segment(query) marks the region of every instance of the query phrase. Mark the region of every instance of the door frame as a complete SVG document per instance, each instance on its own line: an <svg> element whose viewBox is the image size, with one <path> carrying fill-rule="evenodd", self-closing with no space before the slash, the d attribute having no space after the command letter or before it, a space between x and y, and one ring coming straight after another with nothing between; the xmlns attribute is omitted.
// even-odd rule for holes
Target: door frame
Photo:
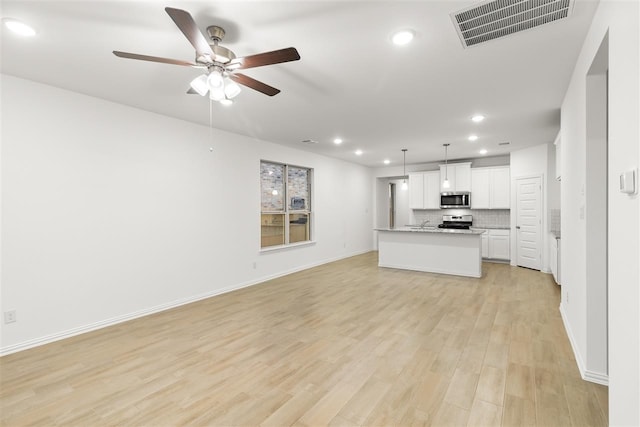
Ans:
<svg viewBox="0 0 640 427"><path fill-rule="evenodd" d="M517 188L518 180L534 178L540 178L540 202L539 211L541 216L538 231L540 239L540 272L548 272L548 262L545 248L548 244L546 233L542 233L546 226L547 216L545 212L546 200L546 192L542 190L545 188L545 173L538 173L536 174L529 174L512 176L511 195L511 210L513 214L511 216L511 260L510 264L517 267L518 244L517 246L518 239L516 225L517 227Z"/></svg>

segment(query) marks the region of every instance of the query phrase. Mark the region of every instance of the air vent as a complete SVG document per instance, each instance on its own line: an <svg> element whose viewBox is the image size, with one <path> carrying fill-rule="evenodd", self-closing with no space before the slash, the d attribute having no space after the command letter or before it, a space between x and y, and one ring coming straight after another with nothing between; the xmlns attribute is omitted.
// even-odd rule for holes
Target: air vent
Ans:
<svg viewBox="0 0 640 427"><path fill-rule="evenodd" d="M510 144L510 142L502 142L497 144L500 146L505 146Z"/></svg>
<svg viewBox="0 0 640 427"><path fill-rule="evenodd" d="M304 139L306 140L302 140L301 143L311 145L318 144L318 141L317 141L310 139Z"/></svg>
<svg viewBox="0 0 640 427"><path fill-rule="evenodd" d="M465 48L532 28L568 17L573 9L573 0L491 0L450 14L457 32Z"/></svg>

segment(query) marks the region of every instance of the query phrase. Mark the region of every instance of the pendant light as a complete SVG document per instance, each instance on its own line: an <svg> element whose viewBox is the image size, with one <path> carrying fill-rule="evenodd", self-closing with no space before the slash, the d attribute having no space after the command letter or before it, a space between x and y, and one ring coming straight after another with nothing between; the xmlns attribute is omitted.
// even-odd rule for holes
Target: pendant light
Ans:
<svg viewBox="0 0 640 427"><path fill-rule="evenodd" d="M402 149L403 155L403 177L404 179L401 187L403 191L408 189L406 170L406 155L407 149L405 148L406 149Z"/></svg>
<svg viewBox="0 0 640 427"><path fill-rule="evenodd" d="M445 178L442 184L442 188L446 189L450 188L450 183L448 179L448 158L447 158L449 142L442 145L445 147Z"/></svg>

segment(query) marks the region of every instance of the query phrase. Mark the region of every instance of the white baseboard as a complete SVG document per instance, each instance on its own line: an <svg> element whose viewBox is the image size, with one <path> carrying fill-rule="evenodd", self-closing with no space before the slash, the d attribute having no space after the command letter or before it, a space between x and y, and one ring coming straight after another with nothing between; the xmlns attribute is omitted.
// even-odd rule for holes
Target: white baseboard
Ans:
<svg viewBox="0 0 640 427"><path fill-rule="evenodd" d="M78 327L11 345L0 348L0 357L21 351L36 347L114 325L188 304L244 288L260 284L273 279L297 272L332 262L370 252L372 250L364 250L322 260L274 274L265 276L241 283L190 297L177 300L145 309Z"/></svg>
<svg viewBox="0 0 640 427"><path fill-rule="evenodd" d="M568 321L562 302L559 308L565 329L569 339L580 374L583 380L603 385L608 386L609 380L608 375L587 370L577 346L575 338Z"/></svg>
<svg viewBox="0 0 640 427"><path fill-rule="evenodd" d="M582 376L584 380L602 385L607 386L609 385L609 379L608 375L587 370L586 370Z"/></svg>

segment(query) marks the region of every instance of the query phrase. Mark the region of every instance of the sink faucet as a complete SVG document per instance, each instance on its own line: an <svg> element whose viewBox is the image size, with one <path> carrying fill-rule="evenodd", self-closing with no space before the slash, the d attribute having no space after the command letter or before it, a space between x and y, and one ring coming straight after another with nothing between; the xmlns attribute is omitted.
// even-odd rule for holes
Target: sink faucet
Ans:
<svg viewBox="0 0 640 427"><path fill-rule="evenodd" d="M423 220L420 225L420 228L425 228L426 224L427 224L431 221L427 219L425 220Z"/></svg>

